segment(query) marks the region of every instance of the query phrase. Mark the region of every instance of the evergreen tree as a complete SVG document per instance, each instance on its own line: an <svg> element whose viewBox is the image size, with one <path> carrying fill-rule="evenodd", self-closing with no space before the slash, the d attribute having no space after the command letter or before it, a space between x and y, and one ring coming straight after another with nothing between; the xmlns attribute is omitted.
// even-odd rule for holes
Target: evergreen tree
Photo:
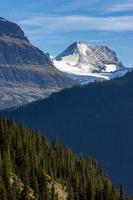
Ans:
<svg viewBox="0 0 133 200"><path fill-rule="evenodd" d="M124 187L121 183L120 187L119 198L119 200L125 200Z"/></svg>
<svg viewBox="0 0 133 200"><path fill-rule="evenodd" d="M1 180L0 183L0 200L7 200L7 195L5 186L2 182Z"/></svg>
<svg viewBox="0 0 133 200"><path fill-rule="evenodd" d="M36 200L59 200L58 194L55 189L55 184L58 192L58 187L59 185L63 186L60 189L64 187L65 188L63 192L67 191L68 196L68 200L127 200L133 200L125 197L124 190L122 184L118 193L115 188L110 181L108 177L105 176L100 166L97 161L86 156L77 156L72 150L67 147L62 147L56 139L50 144L45 137L44 137L37 132L31 131L24 127L24 125L16 126L12 121L0 118L0 188L0 200L30 200L36 198Z"/></svg>
<svg viewBox="0 0 133 200"><path fill-rule="evenodd" d="M56 200L56 199L55 196L56 198L55 190L54 183L52 184L51 193L51 200Z"/></svg>

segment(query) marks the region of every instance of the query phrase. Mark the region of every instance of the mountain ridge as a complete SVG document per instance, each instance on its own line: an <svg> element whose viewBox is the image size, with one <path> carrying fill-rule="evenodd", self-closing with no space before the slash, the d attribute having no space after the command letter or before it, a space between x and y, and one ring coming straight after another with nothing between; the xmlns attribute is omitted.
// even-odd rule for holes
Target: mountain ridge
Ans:
<svg viewBox="0 0 133 200"><path fill-rule="evenodd" d="M16 24L15 23L1 17L0 18L0 36L7 36L14 37L20 39L22 39L28 42L29 42L28 38L24 35L24 33L20 27Z"/></svg>

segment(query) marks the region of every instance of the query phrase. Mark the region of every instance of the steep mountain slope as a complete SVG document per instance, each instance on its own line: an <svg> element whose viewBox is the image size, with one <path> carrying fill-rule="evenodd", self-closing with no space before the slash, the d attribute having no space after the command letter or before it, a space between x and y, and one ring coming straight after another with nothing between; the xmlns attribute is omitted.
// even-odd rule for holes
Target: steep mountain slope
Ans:
<svg viewBox="0 0 133 200"><path fill-rule="evenodd" d="M48 142L46 138L42 136L38 133L34 131L29 130L22 125L17 126L13 121L0 118L0 189L0 199L3 200L108 200L123 200L125 196L123 187L121 186L120 192L117 191L109 179L104 173L99 163L95 160L87 156L77 156L72 150L67 147L64 147L59 144L57 140L55 140L51 143Z"/></svg>
<svg viewBox="0 0 133 200"><path fill-rule="evenodd" d="M25 36L24 33L18 25L14 23L8 21L0 17L0 98L1 100L0 105L0 109L19 105L27 103L34 100L42 98L48 95L53 91L57 91L65 87L69 87L75 84L75 82L65 75L57 70L52 64L48 54L44 54L41 50L33 46Z"/></svg>
<svg viewBox="0 0 133 200"><path fill-rule="evenodd" d="M23 121L30 127L38 129L45 132L49 138L55 137L55 132L62 142L71 146L78 152L87 153L95 157L102 162L102 164L115 183L124 183L127 187L127 191L132 192L133 178L132 174L133 164L133 147L132 143L133 139L132 131L133 127L133 72L129 72L125 77L99 83L92 83L87 85L65 90L59 93L51 95L49 98L18 109L12 112L6 113L6 115L12 117L18 121Z"/></svg>
<svg viewBox="0 0 133 200"><path fill-rule="evenodd" d="M78 42L71 44L63 53L62 53L53 60L53 62L56 68L63 72L64 72L68 74L75 80L75 79L82 83L94 82L96 80L107 80L111 78L124 75L127 71L129 69L125 69L124 65L119 61L116 55L112 50L105 46L96 46L84 43Z"/></svg>

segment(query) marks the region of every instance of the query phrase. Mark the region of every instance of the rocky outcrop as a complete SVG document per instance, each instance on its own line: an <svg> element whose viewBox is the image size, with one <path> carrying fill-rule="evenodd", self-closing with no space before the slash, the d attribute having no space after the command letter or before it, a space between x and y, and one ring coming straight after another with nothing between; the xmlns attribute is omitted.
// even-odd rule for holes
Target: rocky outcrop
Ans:
<svg viewBox="0 0 133 200"><path fill-rule="evenodd" d="M0 18L0 65L7 65L5 64L11 65L15 64L16 65L20 65L29 64L38 65L38 64L42 65L46 65L51 64L51 62L48 54L44 54L43 51L40 50L32 45L24 34L24 33L18 25L14 23L8 21L2 18Z"/></svg>

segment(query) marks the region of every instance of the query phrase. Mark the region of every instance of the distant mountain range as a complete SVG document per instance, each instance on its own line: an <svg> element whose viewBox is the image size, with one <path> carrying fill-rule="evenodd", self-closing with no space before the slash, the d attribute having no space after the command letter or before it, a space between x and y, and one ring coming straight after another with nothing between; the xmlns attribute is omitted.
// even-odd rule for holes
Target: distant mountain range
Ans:
<svg viewBox="0 0 133 200"><path fill-rule="evenodd" d="M42 99L50 95L51 93L59 91L64 88L71 87L78 84L84 84L98 80L107 80L116 77L125 75L129 69L125 68L123 64L117 60L116 54L107 47L101 46L95 46L78 42L74 43L69 47L61 54L52 60L49 54L44 53L39 49L31 44L30 42L24 34L24 33L18 25L3 18L0 18L0 96L1 100L0 105L0 110L7 108L19 106L40 99Z"/></svg>
<svg viewBox="0 0 133 200"><path fill-rule="evenodd" d="M127 187L127 191L133 193L133 178L132 174L133 164L133 136L132 132L133 128L133 71L122 77L117 79L113 79L109 81L98 82L87 85L66 89L58 93L52 95L47 99L33 103L24 107L20 107L20 108L11 112L3 113L1 114L13 118L18 122L22 121L32 128L38 129L46 134L48 138L54 138L56 133L62 143L69 145L75 149L78 153L89 154L99 160L110 176L113 181L117 184L124 183Z"/></svg>

